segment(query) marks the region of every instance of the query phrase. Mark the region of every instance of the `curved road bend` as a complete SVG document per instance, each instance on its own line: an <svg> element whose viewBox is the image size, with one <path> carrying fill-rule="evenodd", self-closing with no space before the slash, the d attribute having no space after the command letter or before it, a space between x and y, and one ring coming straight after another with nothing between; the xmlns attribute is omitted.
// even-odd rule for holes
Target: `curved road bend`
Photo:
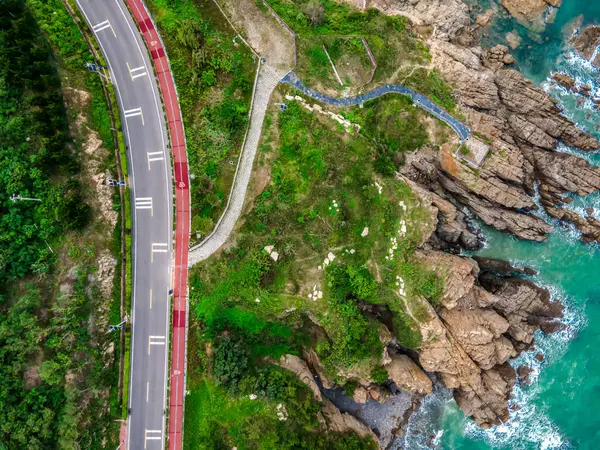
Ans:
<svg viewBox="0 0 600 450"><path fill-rule="evenodd" d="M172 277L172 180L166 128L157 85L147 51L128 10L121 0L75 0L101 47L116 92L128 150L129 178L133 216L133 271L131 369L129 400L130 413L127 432L127 449L164 449L165 411L167 384L169 331L169 293Z"/></svg>

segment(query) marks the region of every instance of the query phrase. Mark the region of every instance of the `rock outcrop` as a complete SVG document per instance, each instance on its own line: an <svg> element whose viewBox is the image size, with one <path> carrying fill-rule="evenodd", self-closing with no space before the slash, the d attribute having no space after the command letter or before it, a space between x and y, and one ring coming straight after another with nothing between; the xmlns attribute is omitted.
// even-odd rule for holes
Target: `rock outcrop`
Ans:
<svg viewBox="0 0 600 450"><path fill-rule="evenodd" d="M584 216L568 209L564 194L587 195L600 189L600 170L579 157L558 151L559 143L589 151L600 148L600 144L565 117L552 99L511 66L515 62L504 45L485 50L476 45L467 7L461 0L345 0L359 7L375 7L387 14L403 14L413 22L417 31L428 37L433 64L454 87L458 102L472 131L493 148L491 153L480 168L474 168L453 157L457 147L410 153L397 176L408 185L435 219L423 235L421 249L414 254L419 261L437 272L443 280L444 291L435 309L423 298L413 298L406 302L407 314L417 322L422 340L418 354L392 355L383 359L390 378L399 386L421 394L432 391L431 381L426 373L436 373L444 385L453 390L458 406L484 428L508 421L509 399L518 375L507 361L533 346L535 331L554 332L561 329L562 305L552 300L548 291L519 276L533 274L532 269L512 267L508 262L484 258L472 259L456 255L461 248L476 249L481 245L480 238L470 223L469 212L490 226L527 240L544 241L553 228L537 213L541 208L550 216L575 225L582 231L583 239L600 241L600 223L589 212ZM501 0L505 7L531 26L549 6L559 6L556 0ZM582 55L592 55L588 50L600 40L600 32L591 30L575 45ZM559 76L556 81L586 93L587 89ZM335 428L343 429L344 417L331 411ZM372 386L365 386L372 398L378 395ZM323 371L317 363L310 361L313 371ZM356 393L358 401L365 400L365 391ZM524 383L527 370L521 369L520 374ZM475 28L484 26L487 19L483 18Z"/></svg>
<svg viewBox="0 0 600 450"><path fill-rule="evenodd" d="M430 394L432 391L432 382L422 370L406 355L393 355L390 362L385 367L389 376L399 388L422 394Z"/></svg>
<svg viewBox="0 0 600 450"><path fill-rule="evenodd" d="M294 373L300 380L302 382L308 386L313 392L315 399L319 401L323 400L321 392L306 362L302 359L294 355L288 354L281 357L278 363L279 366Z"/></svg>
<svg viewBox="0 0 600 450"><path fill-rule="evenodd" d="M463 283L463 288L457 289L455 284L446 282L443 299L437 313L420 325L423 343L419 351L419 362L426 371L439 373L444 384L454 390L456 400L465 413L472 416L477 423L484 427L500 424L509 418L508 400L516 378L515 370L506 362L533 344L533 332L540 328L549 332L555 331L561 326L554 319L562 317L562 304L551 301L549 293L530 282L512 275L500 276L498 271L481 270L474 260L456 256L450 256L458 269L446 272L448 279L453 277ZM435 258L435 253L429 252L430 267L440 267ZM497 260L493 264L488 262L488 268L501 266ZM505 264L504 269L509 273L510 264ZM428 259L420 259L426 264Z"/></svg>
<svg viewBox="0 0 600 450"><path fill-rule="evenodd" d="M596 66L600 68L600 55L596 55L596 49L600 43L600 26L593 25L586 28L579 33L576 34L571 41L571 43L575 51L581 56L589 61Z"/></svg>
<svg viewBox="0 0 600 450"><path fill-rule="evenodd" d="M359 9L370 8L376 8L389 15L402 15L407 17L416 25L420 27L431 27L436 35L442 38L454 38L457 32L469 24L468 7L462 0L344 0Z"/></svg>
<svg viewBox="0 0 600 450"><path fill-rule="evenodd" d="M554 101L517 71L506 68L508 48L498 46L486 52L477 47L468 48L449 41L436 39L430 41L434 63L453 85L473 131L482 134L491 144L493 151L479 170L460 163L451 155L453 148L436 154L411 156L400 170L404 176L420 184L421 189L433 191L444 200L452 200L464 205L486 224L524 239L540 241L545 240L552 227L537 215L530 214L541 206L553 217L573 223L583 232L585 241L598 239L600 231L595 221L566 211L563 194L570 193L585 195L600 189L600 169L593 167L582 158L556 150L559 143L585 150L600 149L600 144L592 137L580 130L561 113ZM539 206L534 200L537 188L541 196Z"/></svg>
<svg viewBox="0 0 600 450"><path fill-rule="evenodd" d="M531 28L535 31L541 31L544 27L543 14L549 6L556 7L560 6L561 0L501 0L501 4L507 9L509 13L525 26Z"/></svg>
<svg viewBox="0 0 600 450"><path fill-rule="evenodd" d="M519 274L530 275L537 275L536 271L528 267L523 267L521 268L515 267L508 262L503 260L493 258L478 256L473 256L473 258L477 263L479 267L482 271L491 272L499 275L506 276Z"/></svg>
<svg viewBox="0 0 600 450"><path fill-rule="evenodd" d="M374 442L378 443L379 439L370 428L356 417L348 413L341 413L339 409L329 400L325 400L323 409L318 416L319 422L328 429L335 432L344 433L352 431L365 438L370 437Z"/></svg>

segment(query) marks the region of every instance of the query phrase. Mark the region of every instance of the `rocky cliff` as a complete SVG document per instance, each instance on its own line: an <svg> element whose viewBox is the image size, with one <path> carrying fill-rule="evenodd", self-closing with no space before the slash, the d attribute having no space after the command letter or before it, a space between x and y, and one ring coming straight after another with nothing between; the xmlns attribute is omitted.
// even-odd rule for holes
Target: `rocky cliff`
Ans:
<svg viewBox="0 0 600 450"><path fill-rule="evenodd" d="M418 351L418 361L425 371L439 374L443 383L449 388L454 389L454 396L462 410L484 428L505 422L509 415L508 401L516 378L515 370L506 362L533 345L533 333L540 328L549 333L559 330L562 325L554 319L562 317L562 304L552 301L549 292L518 276L535 273L529 269L518 269L505 262L484 258L472 259L440 251L438 243L445 234L446 223L439 221L436 231L416 254L417 259L437 272L444 279L444 291L440 301L441 305L435 311L423 298L421 307L429 308L429 319L421 321L419 325L423 341ZM422 200L428 202L437 195L430 192ZM457 222L454 227L458 228L465 226Z"/></svg>
<svg viewBox="0 0 600 450"><path fill-rule="evenodd" d="M600 171L581 158L557 151L558 143L588 151L600 148L600 144L565 117L552 99L511 66L515 62L503 45L485 51L477 43L481 24L471 23L467 6L459 0L444 2L436 0L372 0L366 4L389 14L404 14L417 25L417 31L424 27L433 30L426 34L435 66L453 86L461 109L467 117L467 122L473 132L491 145L492 151L479 169L458 162L451 154L456 149L450 146L446 152L413 155L401 170L407 177L440 194L442 198L466 207L486 224L524 239L544 241L552 228L536 211L542 208L551 217L574 224L581 232L585 241L599 240L600 231L599 223L589 215L583 216L565 207L569 199L564 194L588 195L600 188ZM577 43L583 55L589 53L590 42L596 42L597 35L591 27ZM537 9L556 3L539 0Z"/></svg>
<svg viewBox="0 0 600 450"><path fill-rule="evenodd" d="M413 299L414 311L407 311L412 318L418 316L422 344L416 352L408 352L390 339L381 363L397 386L424 396L432 390L431 378L454 390L454 396L461 409L484 428L506 422L509 416L509 399L518 375L508 361L534 345L534 331L555 332L561 328L562 304L552 301L549 292L522 278L523 274L532 274L532 270L516 268L503 261L458 256L460 249L476 249L482 244L477 232L472 226L465 209L488 225L523 239L543 241L553 229L539 209L549 216L576 225L585 241L600 241L600 223L589 215L585 217L568 209L568 193L587 195L600 189L600 171L581 158L557 150L560 143L587 151L600 148L600 144L565 117L552 99L513 67L514 60L505 46L484 50L478 44L478 31L489 21L489 17L471 23L468 7L460 0L345 0L360 8L375 7L387 14L406 15L414 25L414 31L427 37L434 65L454 88L459 105L470 128L492 147L491 153L480 167L474 168L454 156L457 144L437 151L425 149L408 155L397 177L409 185L435 219L433 228L414 257L434 270L444 279L444 292L436 309L423 298ZM503 4L511 13L533 23L549 5L557 6L559 1L545 0L525 2L503 0ZM370 380L363 380L355 392L355 401L362 403L371 398L385 398ZM333 384L325 378L316 353L311 351L303 356L327 388ZM597 35L590 31L586 42L596 42ZM581 43L582 54L592 44Z"/></svg>
<svg viewBox="0 0 600 450"><path fill-rule="evenodd" d="M484 428L505 421L509 416L508 401L517 376L507 361L533 345L533 333L540 328L549 333L561 329L562 304L552 301L547 291L519 277L531 270L517 269L504 262L482 259L475 260L453 255L461 248L476 249L481 244L462 207L490 226L528 240L543 241L553 229L539 209L549 216L576 225L585 241L600 240L600 223L590 215L584 216L568 209L568 193L587 195L600 189L600 171L581 158L558 150L560 143L586 151L600 149L600 144L564 116L553 100L515 69L508 48L501 46L486 50L478 45L478 33L489 21L489 15L472 23L468 8L461 0L347 0L359 7L375 7L387 14L400 14L410 18L416 32L427 38L435 66L452 85L469 127L493 149L480 168L473 168L453 156L457 146L449 146L439 151L420 151L409 155L398 176L409 185L436 218L435 230L416 256L445 277L445 289L441 304L435 311L423 298L419 307L428 311L427 318L419 324L423 342L414 358L425 372L439 374L441 381L452 390L460 407ZM531 25L539 21L549 6L558 6L560 1L522 1L502 0L503 6L520 20ZM598 41L598 31L592 28L573 43L584 57L591 58ZM394 374L397 379L415 379L414 373ZM585 86L570 86L582 96L589 92ZM559 77L556 82L570 83Z"/></svg>

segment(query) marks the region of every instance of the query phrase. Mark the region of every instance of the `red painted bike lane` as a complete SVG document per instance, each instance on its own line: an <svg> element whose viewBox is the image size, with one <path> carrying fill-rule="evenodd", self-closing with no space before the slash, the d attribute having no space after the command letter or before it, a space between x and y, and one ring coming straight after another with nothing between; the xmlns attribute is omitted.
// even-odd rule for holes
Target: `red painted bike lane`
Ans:
<svg viewBox="0 0 600 450"><path fill-rule="evenodd" d="M178 450L182 448L183 414L185 386L187 299L188 255L190 232L190 198L186 143L179 104L174 82L164 47L143 0L125 0L137 23L151 55L158 80L166 112L173 160L173 170L175 181L176 208L175 225L175 261L173 273L173 300L170 381L168 436L168 450Z"/></svg>

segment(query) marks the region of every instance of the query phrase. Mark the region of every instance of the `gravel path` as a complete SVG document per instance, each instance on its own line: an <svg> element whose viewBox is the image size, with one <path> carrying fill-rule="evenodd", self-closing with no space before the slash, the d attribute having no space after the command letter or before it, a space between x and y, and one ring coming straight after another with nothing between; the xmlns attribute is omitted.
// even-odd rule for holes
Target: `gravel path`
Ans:
<svg viewBox="0 0 600 450"><path fill-rule="evenodd" d="M190 249L189 258L190 266L208 258L224 244L230 235L242 211L246 193L252 172L253 162L257 151L268 104L272 93L280 81L284 73L267 64L261 65L253 98L253 104L250 117L250 124L247 136L238 163L233 185L225 211L219 220L213 232L209 235L199 244Z"/></svg>

